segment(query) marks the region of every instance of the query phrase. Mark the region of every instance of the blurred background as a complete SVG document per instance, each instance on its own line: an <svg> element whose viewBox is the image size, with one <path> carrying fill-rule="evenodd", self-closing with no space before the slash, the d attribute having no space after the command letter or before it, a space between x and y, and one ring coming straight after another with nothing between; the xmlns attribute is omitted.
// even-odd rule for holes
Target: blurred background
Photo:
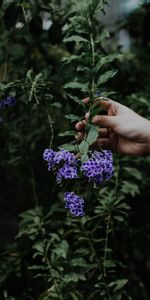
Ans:
<svg viewBox="0 0 150 300"><path fill-rule="evenodd" d="M71 69L62 65L62 57L66 57L74 53L75 46L73 43L63 44L63 29L68 17L71 2L58 0L20 1L6 0L0 2L0 96L1 102L8 97L16 98L16 104L6 109L0 106L0 253L0 299L15 300L50 300L54 299L69 300L95 300L103 299L119 300L123 299L150 300L150 184L149 171L150 157L140 157L116 156L116 169L119 173L119 192L124 205L119 208L113 207L113 196L110 192L113 182L100 192L101 203L95 203L95 210L89 209L88 214L91 219L86 221L71 220L64 209L63 196L53 177L48 173L42 158L43 151L49 144L53 132L54 137L53 146L57 146L68 141L68 138L59 136L60 132L67 130L70 126L68 120L64 118L65 114L76 113L82 116L80 107L74 107L74 103L66 101L66 96L63 86L70 79ZM114 97L118 101L130 107L145 117L149 119L150 115L150 107L149 103L150 89L150 1L130 0L110 0L105 9L105 14L100 14L97 25L100 31L103 28L110 30L110 38L103 47L106 53L123 53L123 58L115 63L115 67L119 70L117 76L109 83L109 88L115 91ZM112 208L114 215L115 242L111 236L110 241L110 253L113 248L113 264L109 266L111 270L107 279L115 283L109 288L115 290L113 298L107 295L97 269L97 256L101 256L98 237L104 238L108 210L108 206ZM97 218L102 210L102 203L107 203L107 211L103 212L102 219ZM127 289L121 288L126 284L125 277L129 280ZM92 197L89 190L89 202ZM74 130L74 124L70 128ZM65 277L65 283L61 281Z"/></svg>

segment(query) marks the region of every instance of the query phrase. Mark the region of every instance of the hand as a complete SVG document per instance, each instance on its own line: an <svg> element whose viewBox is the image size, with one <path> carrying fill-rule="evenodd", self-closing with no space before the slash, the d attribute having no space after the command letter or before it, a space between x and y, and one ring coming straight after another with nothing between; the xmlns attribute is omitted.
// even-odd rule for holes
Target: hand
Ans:
<svg viewBox="0 0 150 300"><path fill-rule="evenodd" d="M92 122L103 127L104 128L100 128L100 134L97 143L102 146L113 149L114 151L125 154L141 155L143 154L150 153L150 122L133 111L127 107L112 100L100 100L100 105L104 107L105 110L107 110L108 115L97 115L93 118ZM87 114L84 120L76 124L76 130L79 131L77 138L84 138L84 131L87 121L89 114ZM88 103L88 98L83 100L84 103Z"/></svg>

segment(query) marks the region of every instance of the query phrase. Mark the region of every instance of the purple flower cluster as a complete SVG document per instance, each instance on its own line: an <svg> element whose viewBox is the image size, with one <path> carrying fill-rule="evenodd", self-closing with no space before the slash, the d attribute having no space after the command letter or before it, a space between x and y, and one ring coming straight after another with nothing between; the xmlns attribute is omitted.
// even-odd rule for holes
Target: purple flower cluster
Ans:
<svg viewBox="0 0 150 300"><path fill-rule="evenodd" d="M55 151L51 149L45 149L43 155L43 159L47 162L49 171L54 171L56 174L56 181L60 184L64 180L76 179L83 176L88 181L96 184L100 184L104 180L108 180L112 177L113 173L113 160L112 151L106 150L99 152L98 151L90 152L90 158L86 161L82 163L75 157L75 155L61 148L60 151ZM65 208L69 210L72 215L77 216L84 216L84 199L80 196L77 195L73 192L66 192L64 196L66 203Z"/></svg>
<svg viewBox="0 0 150 300"><path fill-rule="evenodd" d="M0 101L0 108L12 107L13 106L16 104L16 99L14 97L10 96L9 96L1 100Z"/></svg>
<svg viewBox="0 0 150 300"><path fill-rule="evenodd" d="M73 179L78 178L77 169L77 168L78 167L74 166L68 164L64 164L63 167L60 168L57 173L56 179L57 183L61 183L63 179Z"/></svg>
<svg viewBox="0 0 150 300"><path fill-rule="evenodd" d="M63 179L74 179L78 178L77 169L77 160L74 154L71 153L63 149L57 152L52 150L53 149L45 149L44 153L43 154L43 158L48 164L48 169L49 171L54 170L56 170L56 179L57 183L61 183Z"/></svg>
<svg viewBox="0 0 150 300"><path fill-rule="evenodd" d="M80 216L84 216L85 212L84 214L84 199L81 197L72 192L66 192L64 196L64 198L66 202L65 208L69 210L71 214L77 217Z"/></svg>
<svg viewBox="0 0 150 300"><path fill-rule="evenodd" d="M1 111L2 109L4 110L5 108L14 106L16 103L16 99L14 97L10 96L9 96L5 98L0 100L0 107ZM0 116L0 124L3 123L3 118L4 117ZM14 116L13 114L8 118L12 119L13 115Z"/></svg>
<svg viewBox="0 0 150 300"><path fill-rule="evenodd" d="M95 151L92 153L91 154L91 158L88 160L82 163L81 168L81 172L83 172L83 175L87 178L89 182L92 182L98 184L102 182L104 180L108 180L112 177L113 173L113 161L112 152L109 150L105 150L101 152Z"/></svg>

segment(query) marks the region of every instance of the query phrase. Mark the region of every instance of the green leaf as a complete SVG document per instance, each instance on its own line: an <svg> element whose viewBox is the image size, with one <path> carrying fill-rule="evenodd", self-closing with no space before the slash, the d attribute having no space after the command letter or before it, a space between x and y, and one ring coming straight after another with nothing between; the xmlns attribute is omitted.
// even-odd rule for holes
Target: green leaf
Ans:
<svg viewBox="0 0 150 300"><path fill-rule="evenodd" d="M76 61L76 62L80 61L80 57L76 55L68 55L70 56L63 57L62 60L65 64L72 63L70 62Z"/></svg>
<svg viewBox="0 0 150 300"><path fill-rule="evenodd" d="M87 264L84 258L80 257L75 258L70 260L70 265L74 267L80 267L78 266L82 267L86 267Z"/></svg>
<svg viewBox="0 0 150 300"><path fill-rule="evenodd" d="M76 89L80 89L80 90L84 89L85 85L85 84L79 82L73 81L71 82L70 82L64 85L64 88L68 89L66 88Z"/></svg>
<svg viewBox="0 0 150 300"><path fill-rule="evenodd" d="M72 300L79 300L78 296L75 296L77 295L71 292L70 293L71 298L72 296Z"/></svg>
<svg viewBox="0 0 150 300"><path fill-rule="evenodd" d="M96 39L96 43L100 43L101 42L105 39L110 37L110 35L108 31L104 29L97 40Z"/></svg>
<svg viewBox="0 0 150 300"><path fill-rule="evenodd" d="M58 246L54 251L55 254L59 257L61 257L66 258L69 250L69 245L67 241L66 240L62 240L60 244Z"/></svg>
<svg viewBox="0 0 150 300"><path fill-rule="evenodd" d="M77 145L74 145L70 143L68 143L61 145L60 149L61 148L63 148L65 150L73 152L76 152L78 149Z"/></svg>
<svg viewBox="0 0 150 300"><path fill-rule="evenodd" d="M86 42L87 43L88 42L89 44L89 40L86 39L81 36L75 35L73 35L67 38L64 38L63 41L66 42L73 42L73 41L78 43L81 42Z"/></svg>
<svg viewBox="0 0 150 300"><path fill-rule="evenodd" d="M60 137L71 136L75 136L76 132L77 131L66 131L64 132L59 134Z"/></svg>
<svg viewBox="0 0 150 300"><path fill-rule="evenodd" d="M86 138L86 142L87 141L89 145L91 145L97 140L99 133L99 127L95 125L90 125L90 128L88 134Z"/></svg>
<svg viewBox="0 0 150 300"><path fill-rule="evenodd" d="M87 154L89 150L89 145L87 141L85 140L84 140L80 143L79 148L79 150L81 154Z"/></svg>
<svg viewBox="0 0 150 300"><path fill-rule="evenodd" d="M67 283L74 282L78 282L80 280L85 281L86 279L85 275L80 273L69 273L71 274L66 274L63 276L63 280Z"/></svg>
<svg viewBox="0 0 150 300"><path fill-rule="evenodd" d="M85 66L79 65L77 68L77 72L88 72L89 73L90 72L90 68Z"/></svg>
<svg viewBox="0 0 150 300"><path fill-rule="evenodd" d="M76 96L69 94L67 94L68 97L83 107L85 107L85 105L82 101L81 99Z"/></svg>
<svg viewBox="0 0 150 300"><path fill-rule="evenodd" d="M134 197L135 195L140 193L139 186L137 184L127 181L122 181L122 186L121 190L123 194L129 194L133 196Z"/></svg>
<svg viewBox="0 0 150 300"><path fill-rule="evenodd" d="M114 61L115 59L119 59L120 55L118 54L110 54L112 55L108 55L101 57L100 58L97 63L95 67L95 69L94 67L96 73L100 70L102 66L108 63L110 63Z"/></svg>
<svg viewBox="0 0 150 300"><path fill-rule="evenodd" d="M80 159L82 163L83 162L84 162L88 160L89 159L88 154L82 154Z"/></svg>
<svg viewBox="0 0 150 300"><path fill-rule="evenodd" d="M65 115L65 118L72 120L70 121L73 122L80 121L81 119L82 118L78 116L73 114L67 114L69 115Z"/></svg>
<svg viewBox="0 0 150 300"><path fill-rule="evenodd" d="M126 172L128 176L132 176L139 180L143 179L142 178L142 175L140 171L138 169L129 167L124 167L124 169Z"/></svg>
<svg viewBox="0 0 150 300"><path fill-rule="evenodd" d="M128 282L128 280L126 279L121 279L114 282L111 282L108 286L110 287L114 287L114 290L113 288L114 292L115 292L122 289Z"/></svg>
<svg viewBox="0 0 150 300"><path fill-rule="evenodd" d="M97 85L97 87L102 84L103 84L108 81L108 80L112 78L116 75L118 71L116 70L109 70L111 71L107 71L103 74L102 74L98 80Z"/></svg>
<svg viewBox="0 0 150 300"><path fill-rule="evenodd" d="M100 107L100 100L98 96L97 100L96 98L94 102L90 107L90 112L89 121L91 122L94 116L98 114L105 109L104 108L102 105Z"/></svg>
<svg viewBox="0 0 150 300"><path fill-rule="evenodd" d="M39 242L32 247L39 252L39 253L44 254L44 246L43 248L44 245L40 242Z"/></svg>

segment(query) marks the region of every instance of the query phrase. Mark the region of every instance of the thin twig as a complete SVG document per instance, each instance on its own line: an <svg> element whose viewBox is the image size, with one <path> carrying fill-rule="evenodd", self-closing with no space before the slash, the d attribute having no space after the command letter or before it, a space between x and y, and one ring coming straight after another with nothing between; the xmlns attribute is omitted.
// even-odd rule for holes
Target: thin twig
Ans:
<svg viewBox="0 0 150 300"><path fill-rule="evenodd" d="M48 114L48 119L50 127L51 132L50 145L50 149L52 146L54 137L54 133L53 122L51 117L49 113Z"/></svg>

